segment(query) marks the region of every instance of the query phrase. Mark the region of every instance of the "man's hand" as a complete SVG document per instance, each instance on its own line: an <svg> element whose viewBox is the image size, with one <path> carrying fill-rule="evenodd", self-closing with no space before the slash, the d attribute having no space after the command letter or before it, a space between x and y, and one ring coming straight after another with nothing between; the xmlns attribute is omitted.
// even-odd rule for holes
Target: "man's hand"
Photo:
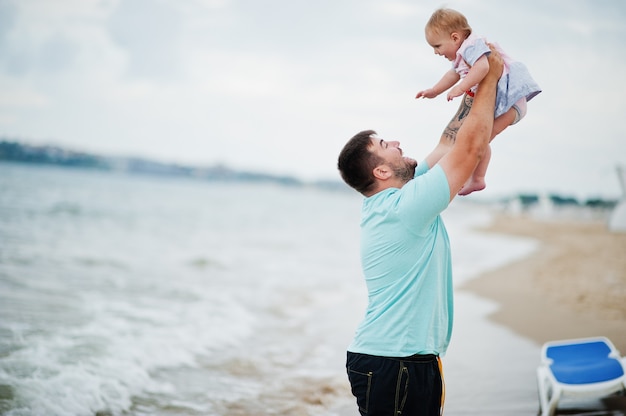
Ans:
<svg viewBox="0 0 626 416"><path fill-rule="evenodd" d="M501 55L495 48L491 43L489 45L491 52L488 57L489 67L489 71L483 80L489 77L494 77L498 79L501 77L504 66L504 62Z"/></svg>

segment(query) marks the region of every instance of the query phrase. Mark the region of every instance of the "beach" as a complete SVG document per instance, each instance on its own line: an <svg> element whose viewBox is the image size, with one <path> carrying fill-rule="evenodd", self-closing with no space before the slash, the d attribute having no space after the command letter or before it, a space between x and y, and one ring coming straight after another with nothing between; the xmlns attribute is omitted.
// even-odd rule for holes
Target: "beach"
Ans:
<svg viewBox="0 0 626 416"><path fill-rule="evenodd" d="M362 200L358 194L270 185L213 183L0 163L0 232L3 244L0 261L0 413L9 416L86 414L188 416L220 415L351 416L357 413L345 371L345 351L366 308L367 294L360 267L358 213ZM464 200L449 207L443 215L452 247L455 288L453 336L444 360L447 416L527 416L537 412L536 372L542 342L553 339L599 335L609 336L623 353L626 349L623 336L626 236L608 233L602 221L577 218L571 221L534 219L526 215L504 215L500 206Z"/></svg>
<svg viewBox="0 0 626 416"><path fill-rule="evenodd" d="M617 233L609 231L604 220L542 220L529 216L500 214L486 227L481 228L481 232L503 234L534 239L540 243L532 255L482 274L479 278L466 281L459 289L493 300L498 304L497 309L488 316L491 321L507 326L517 333L540 344L552 340L597 336L607 336L622 353L626 355L626 233Z"/></svg>

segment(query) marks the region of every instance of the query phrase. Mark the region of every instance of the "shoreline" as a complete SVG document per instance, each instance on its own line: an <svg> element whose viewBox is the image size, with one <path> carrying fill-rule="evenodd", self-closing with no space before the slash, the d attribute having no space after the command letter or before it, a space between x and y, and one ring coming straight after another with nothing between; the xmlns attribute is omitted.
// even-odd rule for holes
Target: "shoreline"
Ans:
<svg viewBox="0 0 626 416"><path fill-rule="evenodd" d="M484 273L477 277L465 282L458 288L495 301L500 307L488 316L489 320L508 327L515 332L540 344L553 340L605 336L610 339L622 355L626 356L626 233L616 233L609 231L605 223L597 220L541 220L522 215L496 214L490 224L476 231L528 238L538 241L538 248L526 257Z"/></svg>

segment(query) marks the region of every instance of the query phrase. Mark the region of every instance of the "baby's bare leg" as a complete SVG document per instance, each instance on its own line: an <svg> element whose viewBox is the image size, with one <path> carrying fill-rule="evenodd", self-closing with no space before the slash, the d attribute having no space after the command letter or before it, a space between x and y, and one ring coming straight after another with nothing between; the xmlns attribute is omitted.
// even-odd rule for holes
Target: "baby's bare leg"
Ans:
<svg viewBox="0 0 626 416"><path fill-rule="evenodd" d="M514 123L518 114L514 108L511 108L505 113L495 119L494 121L491 139L492 140L503 131L508 127Z"/></svg>
<svg viewBox="0 0 626 416"><path fill-rule="evenodd" d="M483 155L474 171L472 175L461 189L458 194L462 196L467 195L473 192L483 190L486 186L485 177L489 163L490 158L491 154L491 150L490 146L487 146Z"/></svg>

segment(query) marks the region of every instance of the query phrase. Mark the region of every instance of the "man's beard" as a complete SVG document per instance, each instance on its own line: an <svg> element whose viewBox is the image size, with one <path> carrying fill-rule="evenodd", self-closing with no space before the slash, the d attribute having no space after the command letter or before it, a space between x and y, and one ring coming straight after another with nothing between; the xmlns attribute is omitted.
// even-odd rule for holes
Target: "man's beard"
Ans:
<svg viewBox="0 0 626 416"><path fill-rule="evenodd" d="M404 161L403 165L398 166L394 166L393 169L395 176L400 179L404 182L408 182L410 180L414 178L416 166L416 163L409 163L408 161Z"/></svg>

